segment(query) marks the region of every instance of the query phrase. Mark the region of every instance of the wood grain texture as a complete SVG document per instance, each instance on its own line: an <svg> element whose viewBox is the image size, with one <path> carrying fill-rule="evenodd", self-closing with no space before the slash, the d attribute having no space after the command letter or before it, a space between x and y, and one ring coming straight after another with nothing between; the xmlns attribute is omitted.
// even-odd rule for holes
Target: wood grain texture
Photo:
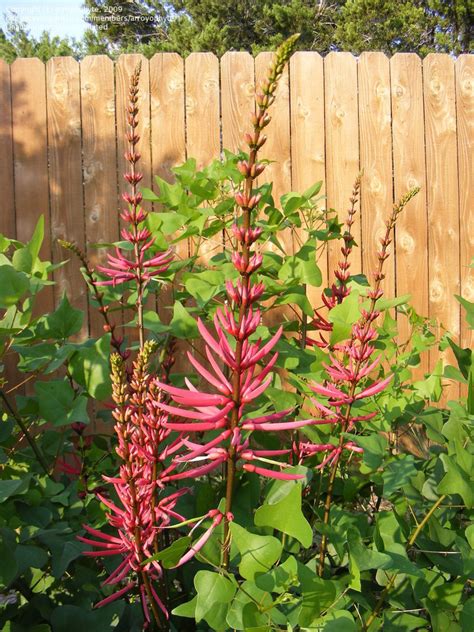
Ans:
<svg viewBox="0 0 474 632"><path fill-rule="evenodd" d="M428 234L426 200L427 192L424 138L424 122L422 76L422 64L418 55L404 53L393 56L390 61L391 82L394 195L396 201L412 187L419 186L420 190L399 218L396 229L396 279L398 296L410 294L412 304L419 315L428 316ZM406 318L398 316L399 340L403 344L409 340L411 328ZM426 353L421 359L420 367L415 372L415 376L420 380L428 369L428 357Z"/></svg>
<svg viewBox="0 0 474 632"><path fill-rule="evenodd" d="M54 273L55 283L55 300L57 305L64 293L70 297L73 306L87 313L87 293L77 260L67 256L63 248L57 242L57 238L72 241L82 250L84 249L84 219L82 175L80 85L78 62L71 57L57 57L49 60L46 66L48 148L49 164L49 186L53 261L56 263L68 257L69 261ZM88 332L87 319L84 319L82 335Z"/></svg>
<svg viewBox="0 0 474 632"><path fill-rule="evenodd" d="M474 256L474 213L472 208L474 193L473 162L474 104L474 57L470 55L462 55L457 60L455 65L456 81L456 96L458 148L459 207L460 217L460 294L469 301L474 302L474 270L468 267ZM461 308L461 346L470 348L474 347L474 332L468 328L465 318L465 311Z"/></svg>
<svg viewBox="0 0 474 632"><path fill-rule="evenodd" d="M10 67L4 60L0 60L0 189L1 195L0 218L0 233L11 238L16 238L14 191L12 120Z"/></svg>
<svg viewBox="0 0 474 632"><path fill-rule="evenodd" d="M351 53L329 53L324 60L325 98L326 173L327 209L335 209L341 223L345 218L354 182L360 170L359 159L357 84L357 60ZM340 256L340 243L333 242L329 245L328 258L328 268L330 285ZM360 248L355 248L352 255L352 270L359 270L361 265L361 255ZM356 241L360 246L361 231L360 214L356 213L353 234Z"/></svg>
<svg viewBox="0 0 474 632"><path fill-rule="evenodd" d="M250 116L255 110L254 96L255 92L254 59L248 52L231 52L224 53L220 61L221 81L222 129L223 148L236 152L240 149L245 150L247 149L243 139L244 134L251 130Z"/></svg>
<svg viewBox="0 0 474 632"><path fill-rule="evenodd" d="M457 150L455 96L454 61L448 55L430 54L425 59L423 63L427 175L427 192L429 239L429 304L430 316L437 319L442 327L449 331L457 339L460 333L460 307L452 295L459 294L460 285L459 270L459 220L457 166ZM446 393L447 398L457 396L458 389L456 385L450 385ZM444 362L453 362L452 354L444 353L443 358ZM430 362L434 365L434 356Z"/></svg>
<svg viewBox="0 0 474 632"><path fill-rule="evenodd" d="M290 76L291 172L292 189L297 192L303 192L316 182L321 180L323 184L319 196L325 196L325 161L324 76L323 59L318 53L299 51L291 57L289 70ZM324 288L327 284L328 277L327 264L327 250L324 244L318 251L317 264L321 270ZM307 287L308 298L315 307L320 304L321 288ZM325 208L325 201L321 200L318 204L321 208ZM305 238L304 231L301 238Z"/></svg>
<svg viewBox="0 0 474 632"><path fill-rule="evenodd" d="M52 255L51 248L50 215L48 181L46 86L45 77L45 66L38 58L16 59L11 66L13 139L16 219L16 233L18 240L27 242L31 237L40 215L44 215L44 239L40 254L43 259L51 260ZM38 315L52 310L54 303L53 285L42 289L36 300L36 311Z"/></svg>
<svg viewBox="0 0 474 632"><path fill-rule="evenodd" d="M193 53L185 59L186 120L186 127L187 141L186 145L187 155L196 159L198 168L202 168L220 156L220 118L219 95L219 63L217 57L211 53Z"/></svg>
<svg viewBox="0 0 474 632"><path fill-rule="evenodd" d="M171 183L175 178L170 168L183 163L186 159L185 130L184 62L180 56L174 53L161 53L155 55L150 61L151 133L152 159L152 176L156 175ZM160 318L163 322L169 322L171 318L170 306L173 302L173 289L165 286L159 293L157 301L157 307ZM187 240L182 240L176 246L176 258L183 259L188 257L189 245ZM153 181L153 189L158 193L158 185ZM158 205L154 205L155 211L160 210Z"/></svg>
<svg viewBox="0 0 474 632"><path fill-rule="evenodd" d="M103 248L94 248L93 244L116 242L119 237L119 218L117 198L117 166L114 69L112 61L106 55L87 56L81 63L81 103L83 154L83 174L86 252L92 267L105 263L107 249ZM97 337L103 334L103 321L96 309L90 305L89 312L90 336Z"/></svg>
<svg viewBox="0 0 474 632"><path fill-rule="evenodd" d="M385 223L390 216L393 202L392 179L391 103L390 96L390 77L389 60L383 53L373 52L361 53L358 63L359 113L360 162L363 173L361 188L361 226L362 268L370 282L378 265L377 253L380 249L380 240L386 232ZM390 257L385 261L384 270L385 278L381 286L388 298L395 295L395 249L392 244L390 248Z"/></svg>
<svg viewBox="0 0 474 632"><path fill-rule="evenodd" d="M185 59L186 124L186 151L188 157L195 157L197 164L197 168L201 169L220 157L221 146L220 141L219 71L219 63L217 57L211 53L193 53ZM190 250L192 254L199 250L199 261L203 263L210 260L214 255L222 251L222 235L216 235L199 244L191 239Z"/></svg>

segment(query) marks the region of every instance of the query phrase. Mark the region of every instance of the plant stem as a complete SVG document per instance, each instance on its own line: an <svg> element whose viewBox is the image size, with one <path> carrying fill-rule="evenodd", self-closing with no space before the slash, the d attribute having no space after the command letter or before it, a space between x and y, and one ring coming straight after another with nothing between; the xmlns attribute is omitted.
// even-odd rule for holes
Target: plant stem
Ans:
<svg viewBox="0 0 474 632"><path fill-rule="evenodd" d="M387 222L384 238L381 240L382 246L378 256L378 263L373 290L368 311L362 318L361 326L367 330L370 328L372 320L371 316L374 314L382 282L384 278L383 269L385 260L388 256L388 247L391 242L390 236L400 213L406 205L419 190L419 188L414 188L407 193L398 203L393 206L392 214ZM344 439L343 435L346 431L350 421L351 415L352 403L348 403L341 424L341 428L338 445L338 452L332 464L324 508L323 524L328 527L335 480L342 453ZM318 574L321 578L324 570L324 565L328 539L327 534L323 533L319 557ZM350 400L353 400L359 379L355 379L351 385L348 396ZM353 374L357 376L362 364L362 360L356 360ZM353 334L349 345L354 345L355 339ZM355 213L352 205L350 217ZM357 195L353 195L354 201Z"/></svg>
<svg viewBox="0 0 474 632"><path fill-rule="evenodd" d="M30 433L22 418L16 413L2 389L0 389L0 395L5 409L14 419L27 440L43 470L49 478L52 478L46 461L34 438Z"/></svg>

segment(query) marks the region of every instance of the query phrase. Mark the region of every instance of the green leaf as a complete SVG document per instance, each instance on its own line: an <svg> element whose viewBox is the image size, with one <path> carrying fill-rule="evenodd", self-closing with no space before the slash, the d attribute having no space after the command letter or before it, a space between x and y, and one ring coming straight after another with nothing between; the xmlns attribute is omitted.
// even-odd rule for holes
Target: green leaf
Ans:
<svg viewBox="0 0 474 632"><path fill-rule="evenodd" d="M110 355L110 334L106 334L100 338L91 346L85 346L79 349L70 359L69 366L72 376L77 383L84 387L90 396L100 401L103 401L109 398L111 393L111 387L109 361Z"/></svg>
<svg viewBox="0 0 474 632"><path fill-rule="evenodd" d="M474 620L474 597L471 596L464 604L462 611L460 615L460 622L462 626L462 632L472 632L472 623Z"/></svg>
<svg viewBox="0 0 474 632"><path fill-rule="evenodd" d="M459 369L461 372L464 378L468 378L469 371L472 365L472 352L470 348L463 349L456 344L452 339L448 337L447 340L453 351L457 361Z"/></svg>
<svg viewBox="0 0 474 632"><path fill-rule="evenodd" d="M18 564L15 556L16 540L14 532L8 529L2 528L0 531L0 586L5 586L6 588L17 575L18 571Z"/></svg>
<svg viewBox="0 0 474 632"><path fill-rule="evenodd" d="M322 282L322 277L321 272L316 263L316 239L309 239L296 254L285 257L285 260L278 273L278 278L283 281L293 280L302 284L311 285L318 288Z"/></svg>
<svg viewBox="0 0 474 632"><path fill-rule="evenodd" d="M208 270L198 273L187 273L183 274L183 279L186 289L196 300L199 306L204 307L221 289L225 280L224 274L219 271Z"/></svg>
<svg viewBox="0 0 474 632"><path fill-rule="evenodd" d="M72 561L80 557L87 548L85 545L77 541L67 541L61 546L52 546L52 574L57 579L63 576L64 573L67 569Z"/></svg>
<svg viewBox="0 0 474 632"><path fill-rule="evenodd" d="M46 331L51 338L66 339L80 331L83 323L84 316L83 311L73 308L70 304L65 293L64 294L60 304L56 311L46 317L45 322Z"/></svg>
<svg viewBox="0 0 474 632"><path fill-rule="evenodd" d="M273 565L280 557L282 550L282 544L278 539L272 536L261 536L249 532L234 522L231 522L230 527L233 542L237 548L241 556L241 560L239 566L239 571L243 578L254 580L256 573L265 573L269 571Z"/></svg>
<svg viewBox="0 0 474 632"><path fill-rule="evenodd" d="M474 302L469 301L466 299L458 295L454 296L463 307L466 311L466 321L471 329L474 329Z"/></svg>
<svg viewBox="0 0 474 632"><path fill-rule="evenodd" d="M474 493L472 484L469 480L469 474L466 473L459 467L454 458L445 454L441 454L440 457L444 467L445 475L438 485L438 492L441 494L448 494L446 495L458 494L462 497L467 507L471 508L473 507Z"/></svg>
<svg viewBox="0 0 474 632"><path fill-rule="evenodd" d="M197 324L195 320L188 312L181 302L176 301L173 308L173 317L170 324L171 332L176 338L183 339L188 339L197 338L199 334Z"/></svg>
<svg viewBox="0 0 474 632"><path fill-rule="evenodd" d="M258 526L268 526L297 539L303 546L307 548L311 546L312 542L313 533L310 525L302 513L301 504L301 485L295 484L286 496L278 502L274 504L265 504L256 510L255 517L255 524Z"/></svg>
<svg viewBox="0 0 474 632"><path fill-rule="evenodd" d="M302 287L291 286L291 288L287 288L283 294L276 299L275 305L295 304L301 309L304 314L310 317L314 316L314 310L306 295L305 289Z"/></svg>
<svg viewBox="0 0 474 632"><path fill-rule="evenodd" d="M267 592L283 593L298 581L298 565L296 560L293 556L289 556L283 563L270 571L262 575L258 575L255 580L256 585L261 589Z"/></svg>
<svg viewBox="0 0 474 632"><path fill-rule="evenodd" d="M252 581L245 581L241 586L236 595L231 605L227 615L227 619L228 629L248 631L258 629L269 630L268 626L269 614L272 608L272 599L270 594L260 589ZM259 610L264 608L266 611L265 615ZM267 626L259 629L258 626Z"/></svg>
<svg viewBox="0 0 474 632"><path fill-rule="evenodd" d="M415 476L417 472L415 465L415 458L411 455L401 454L394 460L387 463L382 476L384 483L384 497L388 497L408 484L413 476Z"/></svg>
<svg viewBox="0 0 474 632"><path fill-rule="evenodd" d="M22 298L29 288L29 284L27 276L22 272L15 270L15 268L9 265L0 265L0 308L5 308L16 304Z"/></svg>
<svg viewBox="0 0 474 632"><path fill-rule="evenodd" d="M318 181L306 190L304 191L303 196L307 200L309 200L319 193L322 187L323 183L322 179L321 181Z"/></svg>
<svg viewBox="0 0 474 632"><path fill-rule="evenodd" d="M88 423L89 419L87 412L87 399L83 396L75 397L74 391L70 385L66 380L51 380L47 382L37 382L35 385L35 390L38 397L39 409L40 414L45 420L50 422L57 426L80 422Z"/></svg>
<svg viewBox="0 0 474 632"><path fill-rule="evenodd" d="M448 609L455 609L458 605L462 596L465 584L465 582L461 579L460 579L449 582L445 582L441 585L436 585L431 588L427 596L436 603L439 607Z"/></svg>
<svg viewBox="0 0 474 632"><path fill-rule="evenodd" d="M30 241L28 242L27 247L31 255L33 263L35 262L39 255L40 250L43 242L44 236L44 217L45 216L41 215L38 220L32 237Z"/></svg>
<svg viewBox="0 0 474 632"><path fill-rule="evenodd" d="M197 593L197 601L195 609L195 617L197 622L207 618L210 610L217 604L227 604L231 602L234 596L236 589L235 585L228 579L217 573L203 570L198 572L194 579L194 583Z"/></svg>
<svg viewBox="0 0 474 632"><path fill-rule="evenodd" d="M317 617L321 614L322 610L329 607L334 601L336 597L336 582L320 578L309 568L301 563L298 563L298 574L301 586L302 600L301 609L298 620L299 625L303 627L309 626L313 621Z"/></svg>
<svg viewBox="0 0 474 632"><path fill-rule="evenodd" d="M349 295L343 301L343 302L337 305L329 312L328 319L333 325L333 330L331 333L330 340L331 346L350 337L352 326L359 318L359 293L353 289Z"/></svg>
<svg viewBox="0 0 474 632"><path fill-rule="evenodd" d="M12 259L12 263L15 269L22 272L30 273L32 269L33 260L30 252L27 247L23 247L16 250L13 255Z"/></svg>
<svg viewBox="0 0 474 632"><path fill-rule="evenodd" d="M195 610L197 603L197 595L193 599L176 607L172 610L172 614L177 616L191 618L195 619Z"/></svg>
<svg viewBox="0 0 474 632"><path fill-rule="evenodd" d="M40 547L28 545L18 545L15 551L15 556L20 574L24 573L29 568L35 568L40 569L48 562L48 555L46 551Z"/></svg>
<svg viewBox="0 0 474 632"><path fill-rule="evenodd" d="M179 560L187 550L192 540L190 536L185 536L176 540L168 547L155 554L146 560L143 564L153 561L161 561L163 568L172 568Z"/></svg>
<svg viewBox="0 0 474 632"><path fill-rule="evenodd" d="M27 489L29 482L29 477L25 487L25 481L24 477L19 479L5 480L0 480L0 503L2 503L10 497L18 493L23 493Z"/></svg>
<svg viewBox="0 0 474 632"><path fill-rule="evenodd" d="M363 462L372 470L376 470L382 463L387 452L388 443L386 438L383 436L375 433L367 436L355 435L351 434L351 439L358 445L364 449L363 456Z"/></svg>

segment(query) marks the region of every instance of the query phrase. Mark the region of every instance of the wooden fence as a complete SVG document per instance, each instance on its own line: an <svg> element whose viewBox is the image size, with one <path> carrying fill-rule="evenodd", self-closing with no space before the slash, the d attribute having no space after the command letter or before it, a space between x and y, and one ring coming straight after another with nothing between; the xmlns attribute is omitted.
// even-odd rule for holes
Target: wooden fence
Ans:
<svg viewBox="0 0 474 632"><path fill-rule="evenodd" d="M389 261L386 286L390 293L412 294L414 307L422 314L437 318L467 346L468 336L454 293L474 301L474 282L468 266L473 255L474 223L468 202L473 179L470 148L473 106L473 56L464 55L455 60L448 55L431 54L422 61L416 54L397 54L390 59L380 53L365 53L357 58L348 53L332 53L324 58L314 52L296 52L278 89L263 155L274 161L264 175L274 181L277 195L290 190L301 190L322 179L328 207L344 212L356 174L364 169L360 214L356 228L362 271L374 269L377 242L394 199L416 184L422 188L398 224L394 257ZM201 166L220 155L222 147L237 150L248 127L255 86L265 75L272 53L260 53L255 59L247 53L227 52L220 61L211 53L193 53L184 60L176 54L157 54L149 61L138 55L122 55L115 64L106 56L87 56L80 64L71 58L53 58L45 65L37 59L18 59L10 66L0 60L0 232L27 241L40 214L46 217L45 253L57 261L65 258L55 239L68 238L86 250L89 243L118 239L118 200L124 169L124 114L129 76L142 58L140 126L143 184L150 188L154 173L170 180L170 168L193 155ZM87 299L76 261L57 272L58 285L45 294L42 307L51 308L65 288L77 306L87 310ZM333 247L322 265L324 275L334 268L338 253ZM98 322L90 317L89 333L99 333Z"/></svg>

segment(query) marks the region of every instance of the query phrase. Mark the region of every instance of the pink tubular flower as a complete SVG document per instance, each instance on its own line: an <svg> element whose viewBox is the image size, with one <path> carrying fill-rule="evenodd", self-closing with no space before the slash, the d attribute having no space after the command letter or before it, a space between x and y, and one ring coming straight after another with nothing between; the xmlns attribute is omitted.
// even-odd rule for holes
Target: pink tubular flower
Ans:
<svg viewBox="0 0 474 632"><path fill-rule="evenodd" d="M164 424L166 418L158 405L160 394L146 370L154 344L146 342L134 363L131 378L127 381L122 359L116 353L111 357L113 397L116 406L112 414L116 421L115 429L118 440L117 453L122 461L118 477L104 479L113 485L118 499L116 503L98 493L98 498L109 510L107 517L110 526L117 532L115 536L84 525L87 535L77 538L96 549L83 553L87 556L119 556L123 559L103 584L118 586L124 581L128 582L96 606L104 605L123 596L139 587L145 616L149 618L148 608L167 612L153 585L163 574L158 561L146 562L153 555L160 531L168 526L174 518L180 521L184 518L174 510L177 501L188 489L183 488L170 494L158 496L158 491L163 488L171 470L179 464L163 467L163 462L171 452L181 450L182 438L178 438L164 450L160 448L171 432ZM145 593L144 586L149 588Z"/></svg>

